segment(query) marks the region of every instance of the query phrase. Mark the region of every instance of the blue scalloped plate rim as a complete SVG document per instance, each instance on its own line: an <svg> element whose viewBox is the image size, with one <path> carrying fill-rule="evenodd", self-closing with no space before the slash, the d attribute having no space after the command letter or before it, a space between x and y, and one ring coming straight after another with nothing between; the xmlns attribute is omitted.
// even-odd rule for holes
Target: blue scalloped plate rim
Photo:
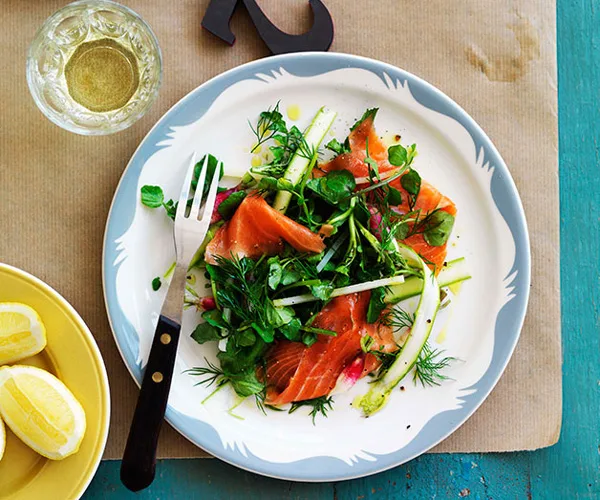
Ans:
<svg viewBox="0 0 600 500"><path fill-rule="evenodd" d="M295 76L313 76L344 68L357 68L369 71L384 79L384 73L395 79L408 83L414 98L426 107L455 119L470 133L478 151L483 150L486 159L494 169L491 184L492 197L509 227L515 242L515 260L510 274L517 272L512 284L514 297L501 310L497 318L492 359L488 369L479 381L469 388L475 391L464 398L463 407L440 413L430 420L408 445L392 453L374 456L374 461L361 460L351 465L337 458L322 456L286 463L269 462L236 448L225 448L216 432L210 425L184 415L168 406L166 420L187 439L221 460L246 470L280 479L317 482L345 480L374 474L402 464L429 450L459 428L485 400L503 373L518 341L527 308L531 275L530 243L524 211L515 184L505 163L490 139L474 120L457 104L437 88L408 72L386 63L363 57L337 53L311 53L307 52L270 57L242 65L217 76L193 90L172 107L154 126L142 141L125 170L115 193L108 217L103 247L103 282L106 307L117 346L134 380L140 386L143 372L136 362L138 350L137 335L118 304L116 293L116 275L118 267L113 264L117 256L116 241L131 224L135 211L137 180L145 163L161 146L156 145L167 136L171 127L191 124L202 117L216 98L228 87L242 80L256 79L258 74L283 69Z"/></svg>

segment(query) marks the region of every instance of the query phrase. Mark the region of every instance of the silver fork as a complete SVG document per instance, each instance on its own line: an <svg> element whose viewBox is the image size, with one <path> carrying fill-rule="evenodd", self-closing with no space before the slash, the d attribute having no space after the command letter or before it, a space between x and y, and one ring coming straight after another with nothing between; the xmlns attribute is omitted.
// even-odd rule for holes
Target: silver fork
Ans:
<svg viewBox="0 0 600 500"><path fill-rule="evenodd" d="M138 491L152 484L155 474L157 444L167 404L172 378L180 333L187 271L194 254L202 243L207 233L215 204L220 170L220 164L215 170L201 215L200 211L208 167L208 154L202 166L193 200L188 212L187 208L195 166L195 155L192 155L178 202L174 227L174 234L176 253L176 264L155 332L152 345L123 458L121 469L121 481L129 490Z"/></svg>

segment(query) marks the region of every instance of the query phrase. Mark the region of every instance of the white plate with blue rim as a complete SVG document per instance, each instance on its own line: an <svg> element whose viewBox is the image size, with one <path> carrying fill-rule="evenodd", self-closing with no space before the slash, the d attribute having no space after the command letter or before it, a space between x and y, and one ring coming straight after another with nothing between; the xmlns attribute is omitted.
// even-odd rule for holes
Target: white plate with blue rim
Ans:
<svg viewBox="0 0 600 500"><path fill-rule="evenodd" d="M339 113L331 134L340 139L348 134L348 126L368 108L379 107L376 128L383 137L399 134L405 144L417 143L419 154L414 166L422 176L455 202L458 211L447 258L465 256L472 276L438 318L430 338L435 347L458 360L448 367L442 385L423 388L407 377L384 409L367 420L351 404L354 393L336 395L334 410L314 424L304 411L262 413L252 401L245 402L229 413L236 399L227 387L204 401L214 388L202 386L186 370L201 365L216 354L216 347L196 344L189 335L199 321L199 313L193 308L186 310L166 418L170 424L193 443L226 462L263 475L298 481L329 481L349 479L380 472L410 460L427 451L460 427L488 396L502 374L517 343L527 307L530 278L530 252L528 232L521 202L508 168L490 140L470 116L441 91L406 71L371 59L336 53L301 53L263 59L232 69L198 87L173 106L148 133L131 159L116 190L106 227L103 258L103 282L107 311L117 346L134 380L140 384L167 285L153 292L152 279L163 275L175 259L171 219L140 204L140 188L146 184L162 186L166 196L177 199L189 155L211 153L224 162L226 175L241 176L251 165L254 135L247 123L279 101L281 110L294 109L290 122L303 129L323 104ZM366 379L351 390L365 392Z"/></svg>

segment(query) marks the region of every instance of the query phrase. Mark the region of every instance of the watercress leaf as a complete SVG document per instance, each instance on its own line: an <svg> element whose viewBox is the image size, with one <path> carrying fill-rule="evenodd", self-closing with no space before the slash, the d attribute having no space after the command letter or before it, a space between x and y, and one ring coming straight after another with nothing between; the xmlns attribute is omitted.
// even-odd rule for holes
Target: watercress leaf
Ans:
<svg viewBox="0 0 600 500"><path fill-rule="evenodd" d="M228 342L225 351L220 351L217 355L221 368L226 376L230 378L242 376L246 372L250 371L254 372L259 359L261 359L268 345L260 338L256 338L256 342L252 346L246 347L241 347L235 342Z"/></svg>
<svg viewBox="0 0 600 500"><path fill-rule="evenodd" d="M202 313L202 317L205 321L207 323L215 327L220 328L227 328L228 326L227 322L224 319L221 311L217 309L206 311Z"/></svg>
<svg viewBox="0 0 600 500"><path fill-rule="evenodd" d="M283 325L279 328L284 337L291 341L295 341L297 342L301 340L301 336L300 331L302 325L298 318L294 317L288 324Z"/></svg>
<svg viewBox="0 0 600 500"><path fill-rule="evenodd" d="M406 190L409 195L409 206L412 211L412 209L420 190L421 182L421 178L417 171L411 168L400 179L402 187Z"/></svg>
<svg viewBox="0 0 600 500"><path fill-rule="evenodd" d="M267 318L269 322L272 327L277 328L290 322L295 316L295 312L293 308L289 307L281 307L275 308L270 303L267 307Z"/></svg>
<svg viewBox="0 0 600 500"><path fill-rule="evenodd" d="M254 330L260 335L264 342L269 343L273 342L274 338L274 330L272 325L260 325L255 322L252 322L251 325Z"/></svg>
<svg viewBox="0 0 600 500"><path fill-rule="evenodd" d="M208 158L207 172L203 189L203 195L206 196L210 187L210 183L218 167L220 166L219 172L218 172L220 180L224 175L223 164L219 162L217 158L209 153ZM197 162L194 168L194 174L192 180L192 187L195 189L197 186L200 173L206 157L206 155L201 158L200 162Z"/></svg>
<svg viewBox="0 0 600 500"><path fill-rule="evenodd" d="M162 285L160 277L155 277L152 281L152 287L153 291L158 291Z"/></svg>
<svg viewBox="0 0 600 500"><path fill-rule="evenodd" d="M325 145L325 148L330 150L332 151L337 155L345 154L346 153L350 152L350 148L349 147L348 148L346 143L342 144L338 142L338 140L334 138Z"/></svg>
<svg viewBox="0 0 600 500"><path fill-rule="evenodd" d="M328 272L330 272L335 271L336 267L336 265L333 261L329 260L325 265L322 270Z"/></svg>
<svg viewBox="0 0 600 500"><path fill-rule="evenodd" d="M282 279L283 269L279 261L279 257L273 257L268 260L269 267L268 282L268 286L274 291L279 285Z"/></svg>
<svg viewBox="0 0 600 500"><path fill-rule="evenodd" d="M271 111L264 111L260 114L260 118L264 120L268 125L269 130L276 132L287 133L287 127L282 115L278 110L277 106L276 108Z"/></svg>
<svg viewBox="0 0 600 500"><path fill-rule="evenodd" d="M164 194L162 189L158 186L148 185L144 185L141 189L141 203L146 206L150 208L157 208L163 205L164 198Z"/></svg>
<svg viewBox="0 0 600 500"><path fill-rule="evenodd" d="M399 190L389 185L389 189L387 195L387 201L389 205L394 206L400 205L402 202L402 198L401 194ZM404 179L404 177L401 178Z"/></svg>
<svg viewBox="0 0 600 500"><path fill-rule="evenodd" d="M286 286L293 283L298 282L301 278L301 274L294 270L295 269L287 268L287 267L283 269L281 280L281 285Z"/></svg>
<svg viewBox="0 0 600 500"><path fill-rule="evenodd" d="M367 323L375 323L378 319L382 311L385 309L386 305L384 301L385 293L385 287L380 287L372 290L370 299L367 311Z"/></svg>
<svg viewBox="0 0 600 500"><path fill-rule="evenodd" d="M164 203L164 207L167 214L167 216L173 220L175 219L178 203L179 202L175 202L171 199L168 200L168 201Z"/></svg>
<svg viewBox="0 0 600 500"><path fill-rule="evenodd" d="M312 295L321 300L325 301L329 299L334 289L334 287L331 282L321 282L320 284L314 285L310 287Z"/></svg>
<svg viewBox="0 0 600 500"><path fill-rule="evenodd" d="M190 336L198 343L203 344L210 341L217 341L222 338L218 329L214 326L207 322L205 322L198 325L194 330Z"/></svg>
<svg viewBox="0 0 600 500"><path fill-rule="evenodd" d="M349 196L352 194L356 186L355 178L349 171L345 170L328 172L324 177L308 180L307 187L329 203L333 205L337 205L344 201L347 206Z"/></svg>
<svg viewBox="0 0 600 500"><path fill-rule="evenodd" d="M272 163L278 163L282 161L285 155L286 151L284 147L280 146L271 146L269 149L273 157Z"/></svg>
<svg viewBox="0 0 600 500"><path fill-rule="evenodd" d="M425 230L423 233L424 238L427 243L432 246L442 246L447 242L453 228L454 222L454 216L443 210L437 210L428 217Z"/></svg>
<svg viewBox="0 0 600 500"><path fill-rule="evenodd" d="M399 167L404 165L407 161L408 157L408 152L402 145L398 144L392 146L388 148L388 159L391 164Z"/></svg>
<svg viewBox="0 0 600 500"><path fill-rule="evenodd" d="M225 199L220 203L217 209L220 215L226 220L232 217L235 212L246 196L246 191L238 191L231 194Z"/></svg>
<svg viewBox="0 0 600 500"><path fill-rule="evenodd" d="M404 222L401 222L394 226L394 235L396 239L403 240L408 236L409 230L410 229L408 224Z"/></svg>
<svg viewBox="0 0 600 500"><path fill-rule="evenodd" d="M239 376L230 378L230 382L233 388L238 395L243 398L260 393L264 390L265 384L259 381L254 371L248 371Z"/></svg>
<svg viewBox="0 0 600 500"><path fill-rule="evenodd" d="M338 200L341 197L346 197L353 193L356 186L356 182L354 176L348 170L342 170L338 171L330 171L325 177L327 190L331 193L336 195Z"/></svg>
<svg viewBox="0 0 600 500"><path fill-rule="evenodd" d="M256 341L256 335L249 329L237 332L233 337L238 345L243 347L252 346Z"/></svg>

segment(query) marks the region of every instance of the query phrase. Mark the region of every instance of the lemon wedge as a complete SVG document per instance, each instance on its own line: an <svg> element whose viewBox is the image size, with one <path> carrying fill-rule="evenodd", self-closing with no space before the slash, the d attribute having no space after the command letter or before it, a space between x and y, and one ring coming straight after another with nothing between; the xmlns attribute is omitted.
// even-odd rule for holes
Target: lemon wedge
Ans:
<svg viewBox="0 0 600 500"><path fill-rule="evenodd" d="M78 451L86 429L86 420L84 411L81 405L65 385L49 372L32 366L16 365L16 366L0 368L0 415L8 427L26 444L41 455L53 460L60 460Z"/></svg>
<svg viewBox="0 0 600 500"><path fill-rule="evenodd" d="M6 437L4 425L2 420L0 418L0 459L1 461L4 453L6 442Z"/></svg>
<svg viewBox="0 0 600 500"><path fill-rule="evenodd" d="M12 363L36 354L43 350L46 345L46 331L40 317L35 310L25 304L9 302L0 303L0 365Z"/></svg>

